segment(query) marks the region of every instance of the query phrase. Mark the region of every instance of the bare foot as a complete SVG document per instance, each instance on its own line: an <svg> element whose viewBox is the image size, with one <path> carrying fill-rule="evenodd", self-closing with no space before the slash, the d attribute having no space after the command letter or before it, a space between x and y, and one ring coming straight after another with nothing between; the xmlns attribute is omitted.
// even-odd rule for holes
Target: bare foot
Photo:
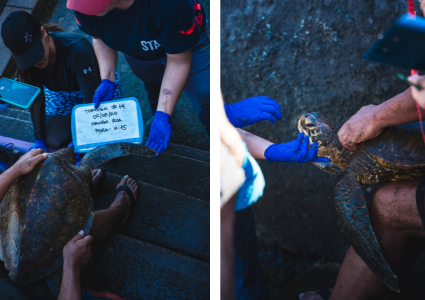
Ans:
<svg viewBox="0 0 425 300"><path fill-rule="evenodd" d="M91 171L91 173L93 181L93 191L96 188L103 175L105 172L104 170L100 169L95 169Z"/></svg>
<svg viewBox="0 0 425 300"><path fill-rule="evenodd" d="M299 295L299 299L302 300L323 300L323 298L317 293L320 291L309 291L311 292L302 293ZM330 290L328 291L332 292L333 288L334 287L328 289Z"/></svg>
<svg viewBox="0 0 425 300"><path fill-rule="evenodd" d="M120 226L126 223L127 220L130 212L131 205L131 201L128 195L125 191L120 191L117 195L114 201L111 205L111 207L115 207L118 211L120 216L122 216L121 220L123 220L121 222L116 225ZM137 184L135 180L134 180L127 175L122 178L120 182L117 186L117 189L121 186L127 185L133 193L136 200L138 196L138 188Z"/></svg>

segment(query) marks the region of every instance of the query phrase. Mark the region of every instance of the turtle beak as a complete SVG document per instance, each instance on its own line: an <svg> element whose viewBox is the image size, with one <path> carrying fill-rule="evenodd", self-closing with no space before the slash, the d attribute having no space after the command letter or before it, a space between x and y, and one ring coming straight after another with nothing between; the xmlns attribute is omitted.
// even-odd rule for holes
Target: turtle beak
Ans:
<svg viewBox="0 0 425 300"><path fill-rule="evenodd" d="M316 120L308 114L303 114L305 115L301 116L298 122L298 126L299 132L302 132L309 137L309 144L311 145L313 142L311 135L311 131L317 128Z"/></svg>

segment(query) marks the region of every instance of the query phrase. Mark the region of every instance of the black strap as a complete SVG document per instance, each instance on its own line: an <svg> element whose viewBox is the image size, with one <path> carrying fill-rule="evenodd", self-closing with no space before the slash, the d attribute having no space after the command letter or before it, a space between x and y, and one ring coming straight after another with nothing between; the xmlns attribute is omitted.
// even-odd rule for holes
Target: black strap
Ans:
<svg viewBox="0 0 425 300"><path fill-rule="evenodd" d="M125 185L121 186L116 190L116 194L117 194L122 191L125 191L128 195L130 199L131 203L131 207L133 207L134 206L136 201L133 193L126 183Z"/></svg>
<svg viewBox="0 0 425 300"><path fill-rule="evenodd" d="M419 183L417 188L416 195L416 202L419 214L421 218L424 228L425 229L425 204L425 178L422 178Z"/></svg>
<svg viewBox="0 0 425 300"><path fill-rule="evenodd" d="M122 232L126 231L131 221L132 216L134 212L136 205L136 200L133 193L126 183L124 186L120 186L116 191L116 195L117 194L122 191L126 192L130 199L131 203L130 211L128 217L127 221L123 225L115 227L115 231Z"/></svg>
<svg viewBox="0 0 425 300"><path fill-rule="evenodd" d="M326 290L322 290L317 293L319 295L324 299L322 300L328 300L330 298L331 294L332 293L328 290L330 289L324 289Z"/></svg>

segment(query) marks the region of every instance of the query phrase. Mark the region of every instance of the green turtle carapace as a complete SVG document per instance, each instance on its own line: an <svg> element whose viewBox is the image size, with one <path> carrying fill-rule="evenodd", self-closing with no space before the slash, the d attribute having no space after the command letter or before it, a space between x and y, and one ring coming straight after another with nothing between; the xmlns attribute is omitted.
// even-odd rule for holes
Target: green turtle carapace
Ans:
<svg viewBox="0 0 425 300"><path fill-rule="evenodd" d="M399 293L399 285L397 277L383 257L369 218L369 214L361 184L368 185L384 183L401 180L418 179L425 177L425 146L421 131L419 122L400 126L388 127L377 137L359 144L357 150L352 152L342 146L337 135L337 130L331 122L317 113L306 113L298 120L298 129L310 137L310 143L317 142L319 146L318 151L318 157L326 157L330 159L329 163L324 162L314 163L318 168L330 173L344 175L336 186L335 194L336 208L338 217L355 251L369 267L382 281L386 286Z"/></svg>
<svg viewBox="0 0 425 300"><path fill-rule="evenodd" d="M63 265L62 251L67 242L82 229L87 235L92 225L94 213L94 201L90 186L91 178L91 171L111 159L131 154L146 157L156 156L156 152L144 146L127 143L117 143L100 146L87 153L79 166L75 166L74 149L63 149L51 154L36 166L32 172L17 179L7 193L0 208L0 258L4 263L11 279L15 283L22 286L36 281L50 274Z"/></svg>

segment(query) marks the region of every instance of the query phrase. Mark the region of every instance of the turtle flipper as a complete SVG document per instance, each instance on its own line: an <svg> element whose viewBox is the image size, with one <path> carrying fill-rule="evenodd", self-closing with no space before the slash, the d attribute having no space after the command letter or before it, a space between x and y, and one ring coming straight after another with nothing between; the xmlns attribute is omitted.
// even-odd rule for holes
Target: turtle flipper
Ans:
<svg viewBox="0 0 425 300"><path fill-rule="evenodd" d="M113 144L107 144L96 148L86 154L81 162L81 166L89 167L90 169L94 169L111 160L115 158L132 154L145 157L152 157L158 155L155 151L145 146L136 144L128 143L115 143Z"/></svg>
<svg viewBox="0 0 425 300"><path fill-rule="evenodd" d="M400 292L397 276L393 272L380 251L380 248L371 224L365 198L359 182L357 181L355 172L349 169L345 175L336 186L336 209L339 219L343 225L344 231L349 238L353 247L356 252L376 275L380 278L383 283L393 291Z"/></svg>

